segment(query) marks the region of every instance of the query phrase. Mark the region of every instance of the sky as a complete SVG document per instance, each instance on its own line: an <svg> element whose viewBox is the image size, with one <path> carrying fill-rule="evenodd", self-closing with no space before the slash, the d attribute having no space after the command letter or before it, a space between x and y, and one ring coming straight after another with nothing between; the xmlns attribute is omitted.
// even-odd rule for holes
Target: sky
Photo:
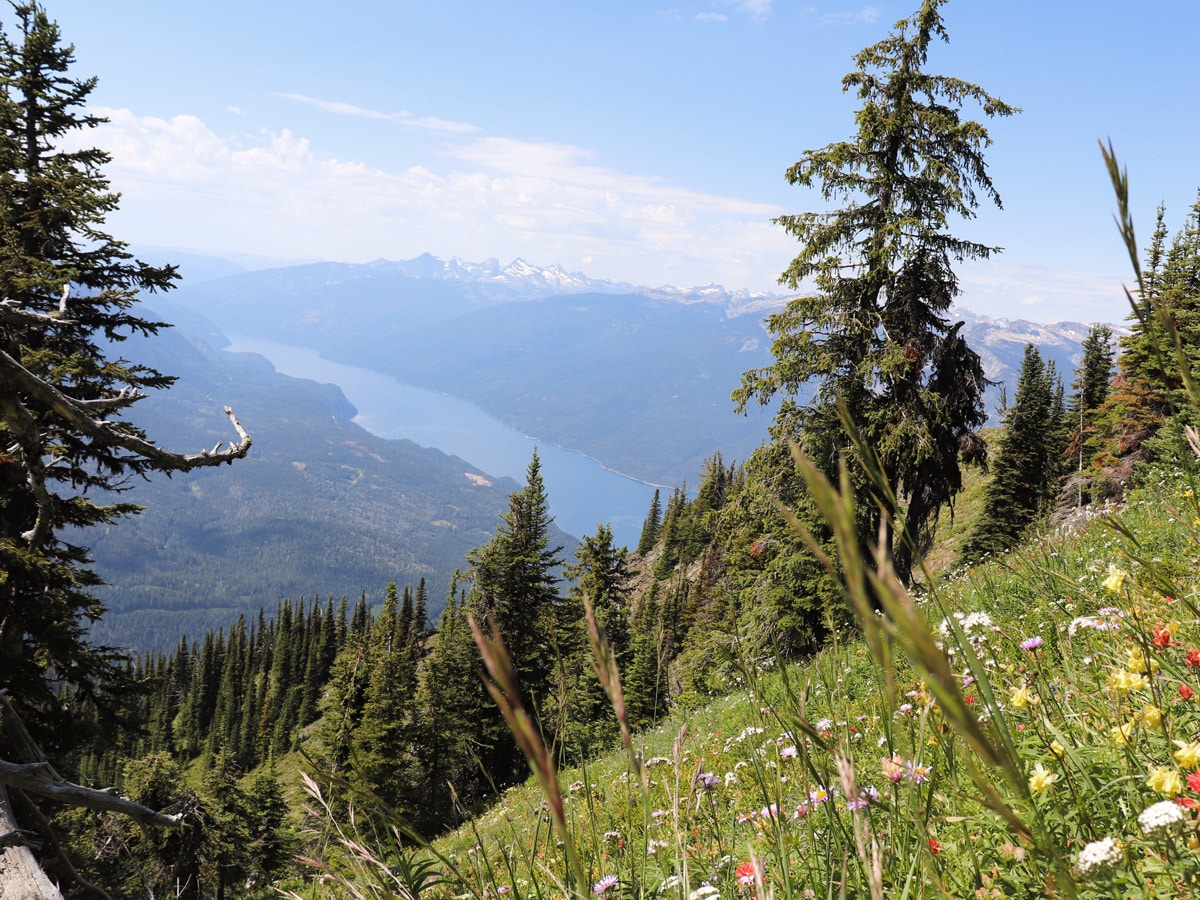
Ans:
<svg viewBox="0 0 1200 900"><path fill-rule="evenodd" d="M644 0L308 2L113 0L45 0L45 8L76 52L75 75L99 79L88 108L110 119L87 138L113 155L106 173L123 198L107 229L122 241L273 263L408 259L427 252L443 258L514 260L649 286L719 283L727 288L787 293L777 280L799 248L772 218L827 208L818 191L787 185L784 172L806 152L853 137L857 99L840 87L857 51L881 39L916 7L916 0ZM1110 140L1129 172L1140 239L1148 240L1160 202L1172 233L1181 226L1200 185L1195 47L1200 45L1200 7L1192 0L951 0L942 10L950 41L931 49L928 71L968 80L1023 110L1017 117L984 120L993 143L985 155L1003 205L951 223L951 231L1004 252L960 269L961 304L979 314L1042 321L1122 322L1129 310L1121 288L1132 276L1112 219L1115 204L1097 142Z"/></svg>

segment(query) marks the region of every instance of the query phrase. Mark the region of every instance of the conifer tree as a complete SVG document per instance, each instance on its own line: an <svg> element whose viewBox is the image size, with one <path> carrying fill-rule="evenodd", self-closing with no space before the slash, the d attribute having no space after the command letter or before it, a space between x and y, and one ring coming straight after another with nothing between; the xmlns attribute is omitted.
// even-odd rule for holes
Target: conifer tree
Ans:
<svg viewBox="0 0 1200 900"><path fill-rule="evenodd" d="M587 632L584 602L592 604L597 624L608 642L619 670L624 672L631 661L629 591L632 576L627 548L615 547L611 526L600 525L595 535L584 537L576 551L576 562L564 568L566 575L574 582L561 609L559 651L563 658L559 668L563 682L557 692L565 707L560 713L565 731L562 742L569 751L581 759L617 737L617 722L594 668L594 653Z"/></svg>
<svg viewBox="0 0 1200 900"><path fill-rule="evenodd" d="M1003 552L1016 544L1031 525L1044 513L1055 495L1062 471L1063 436L1062 432L1061 385L1053 366L1044 363L1035 345L1026 346L1014 404L1008 411L985 497L983 513L963 547L963 561L972 562L987 554Z"/></svg>
<svg viewBox="0 0 1200 900"><path fill-rule="evenodd" d="M491 756L491 744L499 730L494 721L500 718L481 681L482 664L467 619L467 598L458 594L456 574L424 664L418 699L421 721L425 726L417 739L421 760L421 803L413 817L414 823L426 828L445 826L456 819L451 790L465 809L469 808L483 796L488 786L478 762Z"/></svg>
<svg viewBox="0 0 1200 900"><path fill-rule="evenodd" d="M525 487L509 496L509 506L492 541L468 555L473 582L472 603L481 621L485 618L497 624L505 641L522 689L535 704L547 696L554 662L552 641L559 599L557 570L561 567L561 546L552 546L550 529L552 522L540 470L540 461L535 450L528 468Z"/></svg>
<svg viewBox="0 0 1200 900"><path fill-rule="evenodd" d="M855 472L861 540L872 543L878 533L880 507L903 525L899 542L888 532L898 574L907 579L914 553L929 547L938 514L962 488L960 461L977 457L984 449L975 431L985 420L982 397L985 381L979 358L946 316L958 289L953 263L989 257L997 248L950 235L946 226L952 216L973 217L980 195L1000 205L982 156L990 140L983 125L959 115L965 103L974 103L988 116L1008 116L1016 110L972 83L926 72L927 55L935 39L948 40L940 9L946 0L925 0L911 18L898 22L892 35L854 56L857 68L843 79L843 89L854 90L861 101L854 138L806 153L786 174L790 183L819 189L824 199L844 202L838 210L782 216L778 220L804 248L780 278L793 290L813 279L817 292L793 299L785 311L769 317L775 363L747 373L733 397L740 411L754 398L762 403L783 396L771 432L776 442L799 441L809 456L831 476L851 443L838 411L843 406L855 430L878 457L904 508L895 509ZM816 395L806 404L797 400L800 388L815 380Z"/></svg>
<svg viewBox="0 0 1200 900"><path fill-rule="evenodd" d="M140 293L168 289L177 276L173 268L155 268L135 260L123 244L103 231L105 217L118 208L102 169L109 157L97 148L76 149L103 119L83 111L96 80L72 77L73 51L37 2L12 4L17 34L0 34L0 572L0 683L46 750L81 737L59 695L64 683L74 690L73 704L96 701L116 716L122 696L133 688L114 664L120 653L91 643L86 630L104 609L88 592L98 583L85 548L64 538L64 529L108 523L137 510L132 504L103 502L107 492L121 489L130 477L217 464L244 456L251 442L233 419L241 440L226 450L183 456L159 448L120 415L151 389L167 387L173 379L117 356L111 348L132 334L154 334L162 325L138 315L134 307Z"/></svg>
<svg viewBox="0 0 1200 900"><path fill-rule="evenodd" d="M1083 356L1073 384L1074 393L1071 406L1071 433L1067 453L1068 459L1077 463L1074 477L1075 501L1079 506L1091 499L1092 460L1102 449L1102 440L1097 428L1100 412L1108 397L1115 356L1112 328L1103 324L1094 324L1082 344Z"/></svg>
<svg viewBox="0 0 1200 900"><path fill-rule="evenodd" d="M653 497L651 506L644 521L636 551L639 556L644 556L652 550L658 538L662 520L662 512L660 496L660 490L656 488Z"/></svg>

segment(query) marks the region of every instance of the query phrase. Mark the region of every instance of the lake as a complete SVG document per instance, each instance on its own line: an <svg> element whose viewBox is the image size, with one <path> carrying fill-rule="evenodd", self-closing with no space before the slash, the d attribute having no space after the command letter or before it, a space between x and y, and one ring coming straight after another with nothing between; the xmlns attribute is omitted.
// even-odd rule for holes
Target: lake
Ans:
<svg viewBox="0 0 1200 900"><path fill-rule="evenodd" d="M597 461L581 453L546 444L506 426L466 400L402 384L387 375L372 370L328 361L312 350L253 337L230 335L229 352L251 352L268 359L279 373L338 386L358 411L353 421L380 438L403 439L456 456L494 477L510 476L522 485L533 452L536 447L551 511L560 529L578 537L594 534L599 523L610 524L617 544L635 547L656 487L605 468Z"/></svg>

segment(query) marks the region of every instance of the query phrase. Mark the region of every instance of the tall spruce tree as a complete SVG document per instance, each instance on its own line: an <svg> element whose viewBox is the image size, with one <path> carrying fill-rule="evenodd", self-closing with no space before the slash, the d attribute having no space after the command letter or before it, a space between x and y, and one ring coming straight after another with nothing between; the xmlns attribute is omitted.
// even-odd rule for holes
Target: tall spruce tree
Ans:
<svg viewBox="0 0 1200 900"><path fill-rule="evenodd" d="M540 470L540 460L535 450L529 463L524 489L512 493L494 539L469 554L473 587L468 601L478 621L496 624L505 642L525 701L535 713L548 703L556 659L557 608L560 601L558 586L562 547L551 545L551 518ZM509 783L523 770L523 758L505 729L493 742L493 756L485 761L497 783Z"/></svg>
<svg viewBox="0 0 1200 900"><path fill-rule="evenodd" d="M157 446L121 415L150 389L167 387L173 379L117 356L113 348L130 334L154 334L161 326L133 310L140 293L169 289L177 275L173 268L156 268L135 260L123 244L101 230L118 201L101 171L109 156L97 149L69 149L104 119L82 112L96 81L72 77L73 48L62 44L58 28L36 2L13 5L17 33L0 35L0 572L0 688L6 688L23 718L48 749L77 737L60 688L71 686L77 703L93 700L116 712L115 695L129 687L113 663L119 653L90 643L87 628L104 610L88 590L98 583L85 548L63 538L64 528L99 525L137 510L130 503L103 503L105 493L122 489L131 477L213 465L246 455L248 435L226 450L178 456Z"/></svg>
<svg viewBox="0 0 1200 900"><path fill-rule="evenodd" d="M946 230L951 217L973 218L980 194L1000 206L982 155L991 138L980 123L959 115L965 103L976 104L986 116L1008 116L1017 110L973 84L924 70L933 40L948 40L940 12L945 0L926 0L911 18L898 22L892 35L854 56L857 69L843 78L843 88L855 91L863 104L856 115L857 135L806 154L787 172L789 183L819 188L823 199L843 202L841 209L784 216L777 219L804 247L780 278L794 290L813 280L817 292L794 299L784 311L769 317L775 363L747 373L733 396L740 411L753 399L765 404L779 393L783 398L771 429L775 441L799 441L810 457L831 474L852 444L838 412L840 403L863 440L874 450L904 509L893 509L858 472L855 477L862 541L872 540L878 532L880 506L903 525L902 541L889 537L899 575L908 578L914 553L929 546L939 513L962 488L960 460L977 458L985 450L975 431L985 420L982 397L985 380L979 358L946 315L958 289L953 263L989 257L997 248L956 237ZM799 389L815 380L816 395L806 404L797 400Z"/></svg>
<svg viewBox="0 0 1200 900"><path fill-rule="evenodd" d="M1093 475L1092 459L1101 451L1103 442L1097 426L1101 411L1108 398L1115 357L1112 329L1108 325L1094 324L1082 344L1083 356L1073 384L1074 393L1071 406L1071 432L1067 455L1069 461L1074 461L1076 470L1071 480L1076 504L1080 505L1091 500Z"/></svg>
<svg viewBox="0 0 1200 900"><path fill-rule="evenodd" d="M1026 348L1013 406L1008 410L985 496L983 512L962 549L962 561L973 562L988 554L1000 553L1013 547L1046 510L1056 495L1063 468L1064 435L1061 384L1053 365L1044 363L1036 346L1029 344Z"/></svg>

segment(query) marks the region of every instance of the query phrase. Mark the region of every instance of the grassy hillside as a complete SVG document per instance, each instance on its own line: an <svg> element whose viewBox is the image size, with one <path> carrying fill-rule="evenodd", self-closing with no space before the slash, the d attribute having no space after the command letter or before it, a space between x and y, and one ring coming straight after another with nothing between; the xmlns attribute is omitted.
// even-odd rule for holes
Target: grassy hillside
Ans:
<svg viewBox="0 0 1200 900"><path fill-rule="evenodd" d="M1200 805L1200 620L1195 577L1200 521L1191 483L1173 473L1142 489L1116 517L1098 516L1068 532L1048 536L940 586L918 605L898 588L888 592L889 618L871 617L864 638L829 646L805 666L775 672L769 659L740 661L744 687L727 699L632 739L631 754L619 752L557 777L562 809L532 782L428 852L375 846L400 875L384 876L368 860L330 851L327 864L360 886L418 880L411 865L426 860L446 881L424 885L427 894L467 896L829 897L1182 896L1194 891L1200 871L1200 835L1193 810Z"/></svg>

